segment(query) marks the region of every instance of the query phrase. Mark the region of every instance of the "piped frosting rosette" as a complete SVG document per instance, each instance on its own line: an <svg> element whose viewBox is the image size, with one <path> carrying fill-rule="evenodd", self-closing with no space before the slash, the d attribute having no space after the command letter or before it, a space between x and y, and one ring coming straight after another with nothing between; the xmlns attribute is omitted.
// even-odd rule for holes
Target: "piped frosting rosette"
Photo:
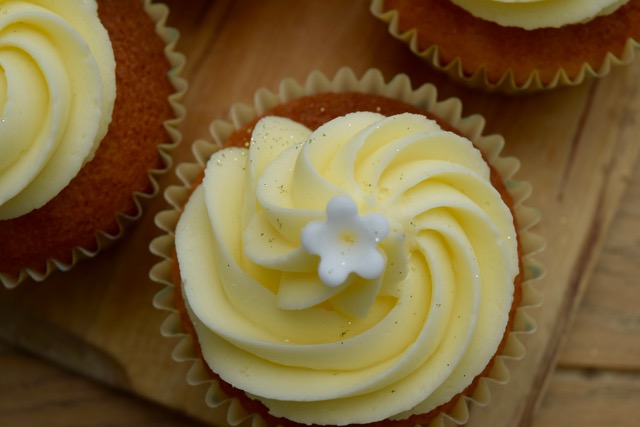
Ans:
<svg viewBox="0 0 640 427"><path fill-rule="evenodd" d="M171 255L174 242L180 269L182 293L205 362L223 380L265 404L272 415L302 423L333 424L365 423L427 412L449 401L485 369L502 341L514 295L514 279L520 269L514 216L490 181L490 170L481 153L468 139L441 129L436 122L414 113L391 116L360 112L337 118L312 131L288 119L268 116L257 123L248 148L228 148L218 151L206 143L196 143L197 156L206 164L204 181L190 194L182 212L166 211L156 217L160 227L176 233L155 239L150 249L166 258L151 271L151 277L170 286L156 296L155 305L174 311L162 329L171 336L180 329L170 283ZM404 75L385 85L379 72L371 71L359 81L345 68L330 82L314 73L303 88L288 80L281 86L281 101L325 90L375 92L419 103L438 104L445 117L459 115L456 102L435 103L434 87L426 86L412 92ZM225 398L213 382L208 399L225 424L259 425L259 416L241 411L233 399ZM167 198L181 211L199 168L185 164L177 169L187 186L169 188ZM173 353L178 360L194 360L186 340ZM457 422L467 421L466 400L461 400L453 417ZM258 92L258 110L276 101L272 94ZM476 135L480 122L462 120L456 123ZM190 377L192 382L202 382L205 376L196 363ZM509 340L506 352L520 357L523 349ZM536 222L539 216L526 209L525 228ZM487 387L482 385L476 402L488 403ZM533 322L527 317L517 324L531 332ZM229 128L218 122L212 129L228 134ZM536 301L528 286L524 300ZM487 307L501 307L499 316Z"/></svg>
<svg viewBox="0 0 640 427"><path fill-rule="evenodd" d="M556 28L570 24L586 22L598 16L610 14L630 0L591 0L587 2L580 0L449 0L478 17L505 26L513 26L529 30L539 28Z"/></svg>
<svg viewBox="0 0 640 427"><path fill-rule="evenodd" d="M1 155L0 160L0 220L14 218L42 206L62 190L93 155L108 128L116 94L115 79L115 61L107 32L98 19L96 3L89 2L80 4L65 2L41 4L37 2L9 1L0 4L0 136Z"/></svg>

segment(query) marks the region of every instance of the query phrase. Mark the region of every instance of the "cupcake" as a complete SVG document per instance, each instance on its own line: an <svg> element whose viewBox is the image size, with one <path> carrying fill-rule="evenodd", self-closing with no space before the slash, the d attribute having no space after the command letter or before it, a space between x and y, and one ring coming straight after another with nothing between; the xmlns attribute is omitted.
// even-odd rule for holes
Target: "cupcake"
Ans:
<svg viewBox="0 0 640 427"><path fill-rule="evenodd" d="M156 223L167 233L151 242L150 250L164 259L151 270L151 279L165 285L153 303L169 313L162 333L180 338L173 358L194 363L188 381L209 384L206 401L219 415L215 425L258 425L259 420L267 425L425 425L448 416L460 424L466 422L469 402L482 405L490 401L490 383L508 381L503 358L524 356L516 333L532 331L535 323L519 308L536 300L530 281L540 269L529 255L540 248L540 240L526 230L539 220L536 212L522 205L530 186L512 179L518 161L500 156L502 138L482 135L483 121L478 117L461 118L458 100L437 101L435 88L428 84L414 91L405 75L385 83L381 73L372 69L360 79L344 68L332 80L313 72L303 86L286 79L278 95L263 90L256 93L255 110L241 105L232 109L233 125L218 120L212 126L214 143L200 141L193 145L198 164L180 164L176 171L185 185L170 187L165 194L173 209L158 213Z"/></svg>
<svg viewBox="0 0 640 427"><path fill-rule="evenodd" d="M632 62L640 42L640 0L606 0L590 1L574 0L512 1L490 0L372 0L371 11L375 16L389 23L389 30L392 35L410 45L411 50L437 69L442 70L455 80L472 87L509 93L529 92L582 83L587 77L601 77L607 74L612 66Z"/></svg>
<svg viewBox="0 0 640 427"><path fill-rule="evenodd" d="M166 7L145 2L124 0L112 1L55 2L35 1L4 1L0 6L0 113L0 277L5 286L13 287L28 277L41 281L56 269L68 270L81 258L95 255L109 242L120 237L126 225L142 215L141 201L157 193L156 177L167 170L170 162L168 150L178 142L179 135L175 127L183 114L178 100L186 85L177 75L184 59L172 50L178 33L163 26L168 12Z"/></svg>

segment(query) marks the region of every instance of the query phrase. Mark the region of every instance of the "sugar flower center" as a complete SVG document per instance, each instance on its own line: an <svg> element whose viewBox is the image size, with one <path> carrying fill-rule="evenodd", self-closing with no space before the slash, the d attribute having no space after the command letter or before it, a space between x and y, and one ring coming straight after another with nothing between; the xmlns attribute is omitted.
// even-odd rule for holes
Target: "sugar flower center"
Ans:
<svg viewBox="0 0 640 427"><path fill-rule="evenodd" d="M376 247L386 237L389 231L389 224L382 214L376 213L360 216L356 204L351 197L342 195L332 198L327 204L325 221L312 221L303 228L301 236L302 244L305 250L320 257L318 272L319 277L324 284L329 287L337 287L345 282L350 273L354 273L366 279L373 279L379 277L385 269L385 258Z"/></svg>

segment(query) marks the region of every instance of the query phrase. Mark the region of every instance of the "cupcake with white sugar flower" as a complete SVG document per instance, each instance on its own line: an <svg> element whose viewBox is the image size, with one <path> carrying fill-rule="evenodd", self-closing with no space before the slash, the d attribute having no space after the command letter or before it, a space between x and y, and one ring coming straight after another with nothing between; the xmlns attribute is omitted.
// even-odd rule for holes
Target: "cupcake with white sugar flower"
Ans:
<svg viewBox="0 0 640 427"><path fill-rule="evenodd" d="M531 188L513 177L518 161L500 156L502 138L482 135L483 122L478 116L462 118L457 100L438 101L433 85L413 89L404 75L387 82L373 69L360 78L344 68L331 79L313 72L302 86L287 79L278 94L257 91L255 109L233 108L234 125L218 120L212 126L213 142L198 141L193 145L197 162L178 165L177 172L185 185L170 187L165 196L173 207L158 214L155 221L167 233L154 240L149 248L162 259L151 271L151 278L165 286L156 296L155 305L168 313L162 332L180 339L173 357L194 364L188 381L209 383L205 398L219 425L355 425L415 426L441 422L445 416L459 423L467 422L469 405L489 405L492 386L509 380L504 359L524 356L516 335L534 330L534 323L523 308L538 302L531 282L542 270L531 257L543 244L529 229L540 219L538 213L522 204Z"/></svg>

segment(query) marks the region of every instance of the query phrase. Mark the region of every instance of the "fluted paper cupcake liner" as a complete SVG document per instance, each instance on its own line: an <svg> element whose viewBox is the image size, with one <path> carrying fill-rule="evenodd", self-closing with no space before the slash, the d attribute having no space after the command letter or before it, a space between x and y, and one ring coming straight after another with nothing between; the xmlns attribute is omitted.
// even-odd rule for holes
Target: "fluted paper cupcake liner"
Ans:
<svg viewBox="0 0 640 427"><path fill-rule="evenodd" d="M276 94L262 88L256 92L253 107L238 103L230 109L231 122L215 120L210 127L213 142L198 140L192 147L197 162L179 164L176 171L183 184L169 187L164 194L172 208L161 212L156 217L156 224L165 233L150 243L150 251L162 259L150 272L150 278L164 286L154 298L154 306L167 312L167 317L161 328L162 335L179 339L172 355L176 361L190 363L191 367L187 379L190 384L209 383L209 389L205 398L208 405L217 412L219 425L254 427L267 425L260 415L246 412L236 398L230 398L219 387L217 381L210 379L191 338L183 329L175 300L175 289L170 276L175 261L173 257L175 228L182 209L195 183L201 176L207 159L222 146L231 133L278 104L304 96L325 92L344 92L355 91L398 99L426 110L441 118L474 142L501 176L513 198L514 210L523 252L524 277L522 285L523 297L505 346L488 375L480 380L473 393L459 400L453 409L447 414L439 416L430 424L434 427L452 423L461 425L467 422L471 405L489 405L492 387L509 382L509 372L504 360L524 358L525 350L518 338L519 334L534 332L536 323L525 309L541 304L541 296L531 283L543 274L543 267L531 257L545 246L543 240L529 229L540 221L540 214L523 203L531 191L530 185L514 178L520 162L513 158L501 156L504 140L498 135L482 136L484 121L479 115L461 117L462 105L458 98L438 101L435 87L427 84L413 90L407 75L398 75L387 83L379 70L369 70L359 79L350 69L342 68L331 80L319 72L312 72L302 85L291 79L283 80Z"/></svg>
<svg viewBox="0 0 640 427"><path fill-rule="evenodd" d="M17 275L0 273L0 280L6 288L14 288L28 278L38 281L42 281L55 271L68 271L83 259L94 257L100 252L125 235L128 228L142 216L146 201L155 197L160 191L158 179L170 170L172 165L171 151L178 145L181 139L181 133L178 129L178 125L184 119L185 109L181 102L187 87L187 81L180 76L185 63L185 57L174 50L179 37L178 30L166 26L166 21L170 10L165 4L155 4L150 0L144 0L144 9L155 24L155 30L157 34L165 43L165 54L170 64L170 70L168 77L175 91L168 99L174 113L174 118L165 121L164 126L169 136L171 142L161 144L157 147L162 167L147 171L151 187L149 192L134 192L132 196L135 204L135 211L131 213L120 213L116 214L117 231L113 233L102 231L95 231L95 248L89 249L78 246L72 248L71 261L65 262L52 258L47 260L45 267L41 269L25 268L20 270Z"/></svg>
<svg viewBox="0 0 640 427"><path fill-rule="evenodd" d="M386 10L384 6L384 0L372 0L370 10L373 15L388 24L388 31L395 38L407 44L410 50L433 68L444 73L455 82L471 88L483 90L489 92L496 92L508 94L517 94L532 93L562 87L579 85L589 78L600 78L608 75L613 67L630 64L634 59L640 47L640 40L628 39L621 54L617 56L612 53L608 53L599 67L595 68L585 62L575 76L569 76L565 70L559 69L553 78L547 82L542 82L538 70L532 70L525 82L517 83L511 70L509 70L496 81L489 80L484 69L480 68L472 74L465 73L462 66L463 59L459 57L448 63L443 63L440 58L439 47L434 45L421 49L418 42L417 29L401 30L399 26L398 14L397 10Z"/></svg>

